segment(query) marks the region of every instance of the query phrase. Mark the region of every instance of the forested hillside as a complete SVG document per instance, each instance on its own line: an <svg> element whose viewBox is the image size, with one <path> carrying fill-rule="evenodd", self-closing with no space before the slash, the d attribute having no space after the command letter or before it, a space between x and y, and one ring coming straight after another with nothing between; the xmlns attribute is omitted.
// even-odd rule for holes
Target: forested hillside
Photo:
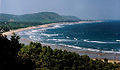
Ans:
<svg viewBox="0 0 120 70"><path fill-rule="evenodd" d="M5 21L18 22L39 22L44 23L57 22L64 22L71 21L75 22L76 20L76 22L81 20L80 19L74 16L75 17L71 16L67 16L69 17L59 15L59 14L52 12L40 12L40 13L26 14L22 15L18 15L4 14L0 14L0 21Z"/></svg>
<svg viewBox="0 0 120 70"><path fill-rule="evenodd" d="M80 19L74 16L62 16L56 13L52 12L41 12L39 13L27 14L21 15L17 15L5 14L1 13L0 16L0 31L1 33L4 32L15 29L28 27L31 26L35 26L45 24L59 22L76 22L80 21Z"/></svg>

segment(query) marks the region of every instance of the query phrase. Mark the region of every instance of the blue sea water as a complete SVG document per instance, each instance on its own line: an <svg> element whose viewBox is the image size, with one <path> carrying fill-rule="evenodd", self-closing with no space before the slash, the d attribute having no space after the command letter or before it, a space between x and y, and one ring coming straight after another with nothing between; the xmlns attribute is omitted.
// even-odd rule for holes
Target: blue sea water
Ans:
<svg viewBox="0 0 120 70"><path fill-rule="evenodd" d="M118 52L119 54L120 50L120 21L105 21L103 22L88 23L76 24L60 24L54 25L50 27L46 28L40 28L28 30L23 31L18 33L22 38L26 38L31 40L36 41L43 43L59 45L66 46L74 48L81 50L98 51L102 50L104 52Z"/></svg>

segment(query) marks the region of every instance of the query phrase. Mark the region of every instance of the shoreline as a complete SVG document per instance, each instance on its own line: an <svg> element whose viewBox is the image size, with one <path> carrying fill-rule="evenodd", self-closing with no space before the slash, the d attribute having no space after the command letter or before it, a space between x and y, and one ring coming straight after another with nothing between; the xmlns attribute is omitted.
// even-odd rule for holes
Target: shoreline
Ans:
<svg viewBox="0 0 120 70"><path fill-rule="evenodd" d="M115 61L116 63L120 62L120 54L108 53L99 52L84 50L77 49L70 47L66 46L62 46L47 44L41 44L44 45L51 46L52 49L59 49L66 50L71 52L75 52L79 54L80 55L87 55L91 58L94 59L98 58L96 59L104 60L102 59L107 58L109 61L110 62L114 63ZM21 32L21 31L33 29L41 28L45 28L58 24L74 24L89 23L100 22L102 21L82 21L78 22L69 22L57 23L53 23L41 25L24 28L19 28L21 29L12 30L7 32L1 33L4 35L11 36L13 32L14 33ZM23 43L26 44L24 43L28 44L32 41L27 39L21 38L20 41L20 43ZM117 56L118 58L119 59L116 58Z"/></svg>
<svg viewBox="0 0 120 70"><path fill-rule="evenodd" d="M108 62L113 62L111 63L117 62L115 63L120 63L120 54L109 53L105 53L92 51L82 50L70 47L66 46L61 46L48 44L46 45L51 46L52 49L57 49L66 50L72 52L74 52L80 55L87 55L92 59L94 60L97 59L104 61L102 60L106 58L107 60L108 58ZM45 45L47 44L42 44Z"/></svg>
<svg viewBox="0 0 120 70"><path fill-rule="evenodd" d="M103 21L80 21L78 22L66 22L54 23L45 24L41 25L28 27L24 28L17 29L8 31L9 32L3 32L2 35L8 35L6 36L11 35L13 34L11 33L14 33L26 30L34 29L41 28L45 28L58 24L75 24L88 23L101 22Z"/></svg>
<svg viewBox="0 0 120 70"><path fill-rule="evenodd" d="M96 59L104 61L105 58L109 60L107 61L111 63L117 62L115 63L120 63L120 54L108 53L97 52L93 51L89 51L77 49L71 47L65 46L61 46L50 44L44 43L40 43L44 46L49 46L53 49L60 49L64 51L65 50L69 51L70 52L74 52L80 55L88 55L91 59L96 60ZM27 46L30 42L31 42L33 41L23 38L21 40L20 38L20 43L24 43L25 45L25 42ZM36 42L35 40L34 42Z"/></svg>

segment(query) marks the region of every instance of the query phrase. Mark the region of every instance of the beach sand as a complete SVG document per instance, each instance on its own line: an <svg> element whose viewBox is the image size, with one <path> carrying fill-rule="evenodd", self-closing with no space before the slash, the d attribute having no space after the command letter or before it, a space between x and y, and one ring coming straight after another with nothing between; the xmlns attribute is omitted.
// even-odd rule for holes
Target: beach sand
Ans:
<svg viewBox="0 0 120 70"><path fill-rule="evenodd" d="M91 58L94 59L98 58L97 59L103 60L105 58L109 59L109 62L115 63L113 62L119 63L120 61L120 54L109 53L105 53L92 51L88 51L77 49L71 47L65 46L60 46L48 44L46 45L49 46L53 49L59 49L66 50L71 52L75 52L79 54L80 55L87 55ZM10 30L12 31L1 33L4 35L6 35L10 37L12 34L13 33L14 33L26 30L40 28L45 28L58 24L77 24L84 23L88 23L92 22L90 23L97 22L102 22L100 21L79 21L81 22L77 22L67 23L68 22L64 23L54 23L42 25L35 26L24 28L14 30ZM23 44L28 45L31 41L31 40L23 38L21 38L20 41L20 43L25 43ZM47 44L42 44L45 45Z"/></svg>
<svg viewBox="0 0 120 70"><path fill-rule="evenodd" d="M4 35L8 35L6 36L11 35L12 35L12 33L20 32L21 31L33 29L40 28L44 28L52 26L58 24L76 24L87 23L100 22L102 21L81 21L79 22L65 22L61 23L63 22L57 23L53 23L41 25L29 27L17 29L15 30L11 30L7 32L1 33Z"/></svg>
<svg viewBox="0 0 120 70"><path fill-rule="evenodd" d="M15 30L11 30L7 32L1 33L4 35L8 35L6 36L11 35L13 34L11 33L14 33L26 30L39 28L44 28L54 24L56 23L51 23L53 24L48 24L35 26L24 28L17 29Z"/></svg>

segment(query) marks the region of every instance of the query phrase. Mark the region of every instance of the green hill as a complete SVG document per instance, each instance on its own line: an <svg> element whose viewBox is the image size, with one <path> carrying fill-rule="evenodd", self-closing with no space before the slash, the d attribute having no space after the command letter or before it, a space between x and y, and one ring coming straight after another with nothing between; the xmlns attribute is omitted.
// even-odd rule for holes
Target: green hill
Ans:
<svg viewBox="0 0 120 70"><path fill-rule="evenodd" d="M14 15L1 13L0 16L0 21L8 21L12 19L14 19L18 16Z"/></svg>
<svg viewBox="0 0 120 70"><path fill-rule="evenodd" d="M80 21L80 19L78 17L74 16L63 16L63 18L67 21Z"/></svg>
<svg viewBox="0 0 120 70"><path fill-rule="evenodd" d="M57 22L65 22L69 21L67 22L72 21L70 22L75 21L80 21L80 19L74 16L62 16L56 13L52 12L42 12L38 13L28 14L21 15L17 15L5 14L1 13L3 14L0 14L0 21L8 21L21 22L39 22L44 23Z"/></svg>

